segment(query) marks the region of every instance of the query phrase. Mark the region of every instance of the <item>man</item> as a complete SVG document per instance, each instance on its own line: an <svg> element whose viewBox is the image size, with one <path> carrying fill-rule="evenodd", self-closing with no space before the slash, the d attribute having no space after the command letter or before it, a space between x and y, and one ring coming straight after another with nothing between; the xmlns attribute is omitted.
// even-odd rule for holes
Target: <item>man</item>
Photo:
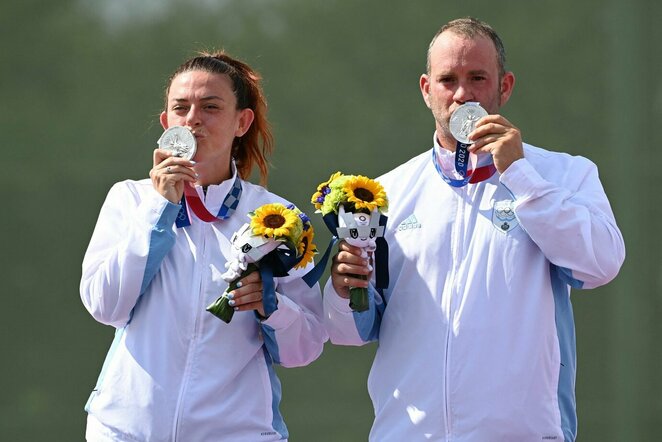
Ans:
<svg viewBox="0 0 662 442"><path fill-rule="evenodd" d="M505 54L501 40L490 26L470 17L449 22L436 35L429 46L427 72L419 78L422 95L435 120L434 147L379 178L389 198L389 220L385 237L389 245L390 286L381 295L370 288L371 304L367 312L353 313L348 306L348 288L369 286L356 275L371 275L372 266L356 248L341 242L325 292L325 322L333 343L358 346L377 339L379 344L367 385L377 414L370 434L370 441L393 442L425 440L466 442L575 440L577 430L574 387L576 366L574 325L570 296L570 288L594 288L614 279L624 259L624 244L594 164L583 158L552 152L522 143L519 129L498 113L513 91L515 76L504 69ZM452 112L464 104L477 102L490 114L479 119L469 134L469 152L479 159L464 175L455 171L455 150L464 147L452 136L449 122Z"/></svg>

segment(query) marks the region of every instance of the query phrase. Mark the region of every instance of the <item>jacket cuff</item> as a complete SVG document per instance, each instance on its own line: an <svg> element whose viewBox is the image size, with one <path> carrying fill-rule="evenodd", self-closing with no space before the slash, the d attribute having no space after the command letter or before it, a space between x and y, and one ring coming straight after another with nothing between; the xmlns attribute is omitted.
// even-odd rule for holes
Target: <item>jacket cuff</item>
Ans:
<svg viewBox="0 0 662 442"><path fill-rule="evenodd" d="M349 305L349 299L341 297L335 290L331 281L330 277L325 286L324 291L324 299L328 306L339 312L344 313L352 313L352 310Z"/></svg>
<svg viewBox="0 0 662 442"><path fill-rule="evenodd" d="M267 325L275 330L287 328L295 321L298 316L300 310L297 304L289 298L278 293L276 295L278 302L278 308L267 318L259 321L263 324Z"/></svg>
<svg viewBox="0 0 662 442"><path fill-rule="evenodd" d="M539 193L537 192L540 182L545 181L526 158L521 158L510 165L506 171L500 175L499 180L513 195L517 199L524 199L533 197Z"/></svg>

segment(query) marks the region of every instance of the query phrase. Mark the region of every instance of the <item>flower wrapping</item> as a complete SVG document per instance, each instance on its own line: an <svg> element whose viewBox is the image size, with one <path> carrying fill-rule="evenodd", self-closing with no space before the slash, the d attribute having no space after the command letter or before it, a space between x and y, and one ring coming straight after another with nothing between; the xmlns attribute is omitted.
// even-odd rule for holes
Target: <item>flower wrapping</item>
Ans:
<svg viewBox="0 0 662 442"><path fill-rule="evenodd" d="M388 200L382 185L366 176L344 175L339 171L330 176L329 180L320 184L310 200L317 211L322 214L325 223L333 235L332 239L323 257L314 269L303 278L310 286L319 280L329 258L331 249L338 239L343 239L350 244L361 248L365 258L374 258L375 270L375 285L378 290L388 287L388 246L383 237L387 218L383 213L388 209ZM350 287L350 306L353 311L361 312L370 308L367 288Z"/></svg>
<svg viewBox="0 0 662 442"><path fill-rule="evenodd" d="M227 271L221 276L229 285L225 292L205 309L228 324L234 315L234 307L230 305L228 295L233 290L237 288L237 281L255 271L259 271L262 279L263 293L262 303L267 317L277 309L277 303L273 278L286 276L292 268L302 268L312 261L317 249L313 243L314 231L308 217L293 205L285 205L278 203L264 205L249 213L250 222L243 225L231 238L231 256L226 265Z"/></svg>

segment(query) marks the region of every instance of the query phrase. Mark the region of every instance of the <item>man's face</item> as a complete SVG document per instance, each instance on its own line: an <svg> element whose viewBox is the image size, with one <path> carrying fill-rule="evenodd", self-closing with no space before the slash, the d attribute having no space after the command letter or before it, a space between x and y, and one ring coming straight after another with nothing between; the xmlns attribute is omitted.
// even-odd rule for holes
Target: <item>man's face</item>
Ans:
<svg viewBox="0 0 662 442"><path fill-rule="evenodd" d="M194 134L197 144L197 151L193 159L196 163L195 170L200 175L200 179L208 184L216 183L228 178L233 139L243 135L248 129L254 116L250 109L237 110L237 101L233 91L231 81L227 75L198 71L188 71L180 74L173 79L168 93L167 108L161 115L161 123L164 128L177 125L188 127Z"/></svg>
<svg viewBox="0 0 662 442"><path fill-rule="evenodd" d="M451 113L459 106L466 102L477 102L491 114L498 113L499 108L508 101L514 82L514 76L508 72L500 80L496 49L491 39L479 35L473 39L447 31L439 35L430 51L430 72L421 76L420 85L425 102L432 112L436 122L436 127L440 141L447 148L454 148L453 138L449 130L449 121Z"/></svg>

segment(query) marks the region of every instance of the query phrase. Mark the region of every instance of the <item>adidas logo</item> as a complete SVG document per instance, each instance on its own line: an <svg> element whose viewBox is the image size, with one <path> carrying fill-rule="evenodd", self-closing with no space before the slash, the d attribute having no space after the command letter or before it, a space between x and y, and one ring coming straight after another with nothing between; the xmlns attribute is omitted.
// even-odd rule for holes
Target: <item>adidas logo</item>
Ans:
<svg viewBox="0 0 662 442"><path fill-rule="evenodd" d="M410 216L406 218L403 222L401 222L397 228L398 231L421 228L421 225L414 214L411 214Z"/></svg>

